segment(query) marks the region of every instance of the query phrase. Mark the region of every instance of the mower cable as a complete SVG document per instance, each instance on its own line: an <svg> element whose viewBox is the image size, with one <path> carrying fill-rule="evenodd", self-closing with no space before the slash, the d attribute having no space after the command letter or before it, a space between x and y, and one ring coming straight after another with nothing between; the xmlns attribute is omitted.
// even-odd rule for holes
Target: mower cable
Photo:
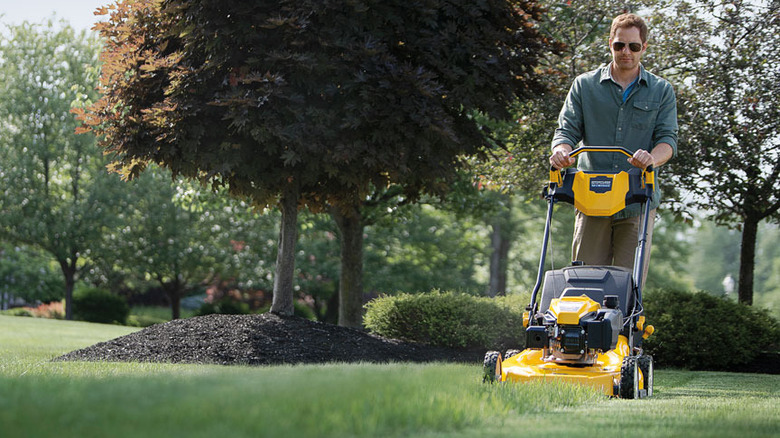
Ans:
<svg viewBox="0 0 780 438"><path fill-rule="evenodd" d="M624 328L633 318L633 317L641 315L644 309L643 308L643 304L641 303L637 303L633 309L631 314L627 316L623 324Z"/></svg>

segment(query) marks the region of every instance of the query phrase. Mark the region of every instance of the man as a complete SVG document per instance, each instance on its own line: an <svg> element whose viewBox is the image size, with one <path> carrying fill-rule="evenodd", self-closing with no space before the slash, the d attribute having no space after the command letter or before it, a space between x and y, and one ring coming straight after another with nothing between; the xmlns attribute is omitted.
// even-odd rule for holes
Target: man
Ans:
<svg viewBox="0 0 780 438"><path fill-rule="evenodd" d="M646 71L640 61L647 48L647 27L643 19L633 14L623 14L613 20L609 41L613 62L576 78L562 108L553 140L550 164L558 169L573 165L575 160L568 155L579 142L587 146L621 146L633 152L633 156L626 160L624 155L611 153L581 154L578 167L586 171L614 171L627 170L632 166L644 168L650 165L657 169L677 153L677 123L676 100L672 86L666 81ZM632 205L611 217L589 217L577 211L571 257L587 264L632 267L638 238L641 206ZM661 201L657 187L651 203L646 250L649 254L656 208ZM643 279L646 278L649 257L646 257Z"/></svg>

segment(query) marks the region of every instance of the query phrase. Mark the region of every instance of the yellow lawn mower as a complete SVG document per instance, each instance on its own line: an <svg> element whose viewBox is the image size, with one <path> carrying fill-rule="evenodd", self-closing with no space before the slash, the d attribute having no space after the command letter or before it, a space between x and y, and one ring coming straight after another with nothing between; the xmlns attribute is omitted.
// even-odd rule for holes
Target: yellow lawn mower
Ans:
<svg viewBox="0 0 780 438"><path fill-rule="evenodd" d="M654 170L650 167L644 170L638 168L614 173L587 172L571 168L550 171L550 180L542 194L548 203L546 222L538 273L530 303L523 316L523 324L526 329L526 350L509 350L504 357L497 351L487 351L484 361L484 382L525 382L559 379L591 386L610 396L633 399L651 396L653 391L653 358L642 351L642 341L653 333L654 327L646 324L642 303L642 279L648 228L649 208L654 186ZM642 204L640 229L633 270L615 266L590 266L576 261L570 266L544 272L554 204L560 201L574 204L579 211L590 216L611 216L631 204ZM581 147L571 152L570 156L575 157L582 152L597 153L621 153L631 157L631 153L622 147Z"/></svg>

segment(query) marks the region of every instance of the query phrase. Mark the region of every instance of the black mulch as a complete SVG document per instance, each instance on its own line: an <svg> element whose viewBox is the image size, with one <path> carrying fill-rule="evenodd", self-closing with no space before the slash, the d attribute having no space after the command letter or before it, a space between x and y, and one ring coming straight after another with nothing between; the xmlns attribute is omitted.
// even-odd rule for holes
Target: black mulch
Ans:
<svg viewBox="0 0 780 438"><path fill-rule="evenodd" d="M434 347L378 337L358 330L312 321L297 317L289 317L266 313L261 315L211 315L178 320L152 326L134 333L66 354L54 360L94 361L159 362L231 365L235 364L258 365L343 362L431 362L436 361L472 363L481 365L485 351L472 351Z"/></svg>

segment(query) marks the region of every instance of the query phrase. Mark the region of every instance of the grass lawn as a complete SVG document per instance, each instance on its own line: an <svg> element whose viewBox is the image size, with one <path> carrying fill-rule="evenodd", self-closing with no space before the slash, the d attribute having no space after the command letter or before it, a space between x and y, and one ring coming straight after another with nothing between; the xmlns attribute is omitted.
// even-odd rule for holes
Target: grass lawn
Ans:
<svg viewBox="0 0 780 438"><path fill-rule="evenodd" d="M480 380L481 366L442 364L344 364L264 367L235 367L126 363L71 363L49 362L57 355L137 330L127 327L16 317L0 316L0 435L4 437L298 437L403 436L442 437L515 437L529 433L539 436L589 436L613 437L635 434L642 437L697 436L777 437L780 430L780 376L657 370L654 398L636 401L610 400L583 388L566 385L483 385Z"/></svg>

